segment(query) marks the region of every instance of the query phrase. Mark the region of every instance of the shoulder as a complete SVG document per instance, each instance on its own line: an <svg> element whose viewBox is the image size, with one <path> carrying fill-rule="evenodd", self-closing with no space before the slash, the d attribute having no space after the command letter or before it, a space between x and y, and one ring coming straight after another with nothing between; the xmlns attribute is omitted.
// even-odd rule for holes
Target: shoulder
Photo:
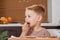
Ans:
<svg viewBox="0 0 60 40"><path fill-rule="evenodd" d="M45 28L40 28L39 32L40 31L47 31L47 29Z"/></svg>
<svg viewBox="0 0 60 40"><path fill-rule="evenodd" d="M40 34L42 33L43 34L49 34L48 30L45 28L43 28L37 32Z"/></svg>
<svg viewBox="0 0 60 40"><path fill-rule="evenodd" d="M47 31L47 29L46 28L42 28L43 31Z"/></svg>
<svg viewBox="0 0 60 40"><path fill-rule="evenodd" d="M42 34L44 36L49 37L50 35L50 34L47 30L46 28L41 28L43 29L39 31L38 34Z"/></svg>
<svg viewBox="0 0 60 40"><path fill-rule="evenodd" d="M43 28L39 28L39 29L34 32L37 32L39 34L43 34L48 31L46 30L48 29Z"/></svg>
<svg viewBox="0 0 60 40"><path fill-rule="evenodd" d="M40 30L38 30L44 33L48 32L46 28L43 28Z"/></svg>

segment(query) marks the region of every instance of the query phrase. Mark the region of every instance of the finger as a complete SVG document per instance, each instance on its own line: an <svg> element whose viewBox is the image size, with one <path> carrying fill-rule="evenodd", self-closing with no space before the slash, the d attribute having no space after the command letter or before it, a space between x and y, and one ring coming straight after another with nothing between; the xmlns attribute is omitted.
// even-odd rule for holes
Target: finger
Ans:
<svg viewBox="0 0 60 40"><path fill-rule="evenodd" d="M22 25L25 26L27 23L26 22Z"/></svg>
<svg viewBox="0 0 60 40"><path fill-rule="evenodd" d="M24 26L28 26L26 21L24 24Z"/></svg>

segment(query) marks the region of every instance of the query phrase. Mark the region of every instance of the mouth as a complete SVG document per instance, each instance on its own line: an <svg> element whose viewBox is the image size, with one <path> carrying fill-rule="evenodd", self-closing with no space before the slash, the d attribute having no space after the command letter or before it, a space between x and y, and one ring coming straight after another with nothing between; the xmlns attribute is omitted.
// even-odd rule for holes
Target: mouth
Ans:
<svg viewBox="0 0 60 40"><path fill-rule="evenodd" d="M30 24L28 21L27 24Z"/></svg>
<svg viewBox="0 0 60 40"><path fill-rule="evenodd" d="M28 27L30 27L30 23L28 22L27 21Z"/></svg>

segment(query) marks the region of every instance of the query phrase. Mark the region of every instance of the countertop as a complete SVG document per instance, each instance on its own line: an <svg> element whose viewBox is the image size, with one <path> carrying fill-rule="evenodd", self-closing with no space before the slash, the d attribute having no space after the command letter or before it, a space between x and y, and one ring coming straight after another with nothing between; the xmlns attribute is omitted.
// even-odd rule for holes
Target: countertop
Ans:
<svg viewBox="0 0 60 40"><path fill-rule="evenodd" d="M22 26L24 25L20 23L11 23L9 24L0 24L0 28L2 25L2 27L7 26L19 26L17 27ZM41 26L60 26L59 24L47 23L41 23Z"/></svg>

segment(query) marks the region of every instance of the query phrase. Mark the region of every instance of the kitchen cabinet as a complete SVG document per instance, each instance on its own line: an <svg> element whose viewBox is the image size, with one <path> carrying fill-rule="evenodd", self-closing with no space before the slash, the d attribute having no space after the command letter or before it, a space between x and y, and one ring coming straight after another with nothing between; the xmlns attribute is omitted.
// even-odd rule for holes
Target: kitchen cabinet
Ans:
<svg viewBox="0 0 60 40"><path fill-rule="evenodd" d="M0 27L0 33L4 31L8 31L8 37L13 36L11 35L18 37L19 37L22 31L20 26L7 26L9 27L6 26L2 27L1 25Z"/></svg>
<svg viewBox="0 0 60 40"><path fill-rule="evenodd" d="M25 18L24 14L25 16L25 11L27 6L30 6L34 4L39 4L40 6L40 4L44 5L45 9L45 13L43 15L43 22L48 22L48 14L47 9L48 5L47 4L47 0L0 0L0 17L4 16L5 17L9 17L9 16L13 18L12 22L20 22L24 23L24 18ZM27 2L28 1L30 2Z"/></svg>

